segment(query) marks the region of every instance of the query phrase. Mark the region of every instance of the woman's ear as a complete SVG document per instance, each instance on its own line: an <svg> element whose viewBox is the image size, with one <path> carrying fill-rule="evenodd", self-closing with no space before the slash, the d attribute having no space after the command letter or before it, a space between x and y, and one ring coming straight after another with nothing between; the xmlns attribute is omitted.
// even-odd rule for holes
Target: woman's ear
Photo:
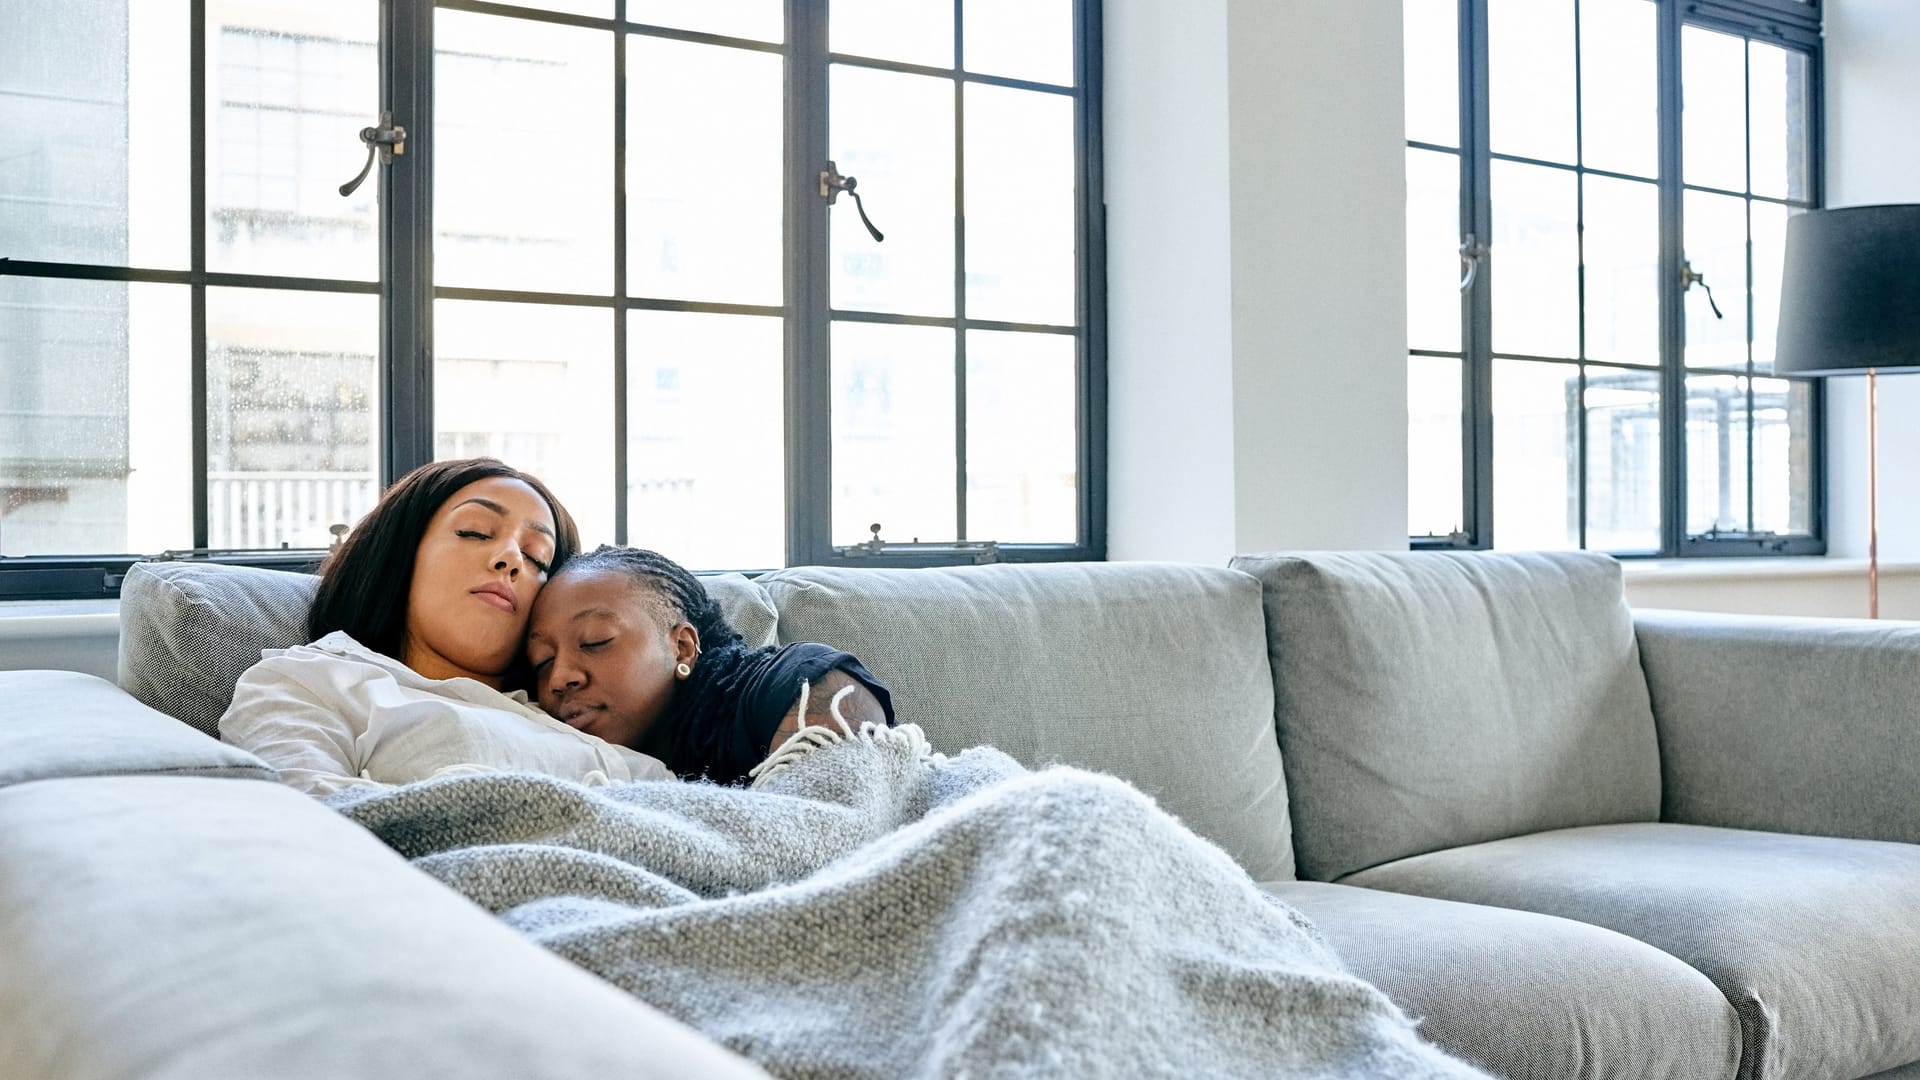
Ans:
<svg viewBox="0 0 1920 1080"><path fill-rule="evenodd" d="M698 631L691 623L680 622L669 631L669 638L676 664L692 664L701 651Z"/></svg>

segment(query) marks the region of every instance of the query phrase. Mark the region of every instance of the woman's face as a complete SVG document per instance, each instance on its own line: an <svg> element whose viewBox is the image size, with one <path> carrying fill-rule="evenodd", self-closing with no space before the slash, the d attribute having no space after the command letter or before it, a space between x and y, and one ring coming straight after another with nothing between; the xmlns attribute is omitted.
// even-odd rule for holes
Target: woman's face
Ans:
<svg viewBox="0 0 1920 1080"><path fill-rule="evenodd" d="M536 595L540 592L555 550L554 517L545 500L527 483L507 477L489 477L460 488L435 512L417 548L407 610L406 638L400 659L417 672L429 678L469 677L496 687L518 654Z"/></svg>
<svg viewBox="0 0 1920 1080"><path fill-rule="evenodd" d="M612 743L633 747L665 711L674 694L678 663L692 664L699 652L698 632L682 619L670 622L661 615L667 609L651 590L622 571L565 572L542 592L534 610L526 646L540 706L569 725Z"/></svg>

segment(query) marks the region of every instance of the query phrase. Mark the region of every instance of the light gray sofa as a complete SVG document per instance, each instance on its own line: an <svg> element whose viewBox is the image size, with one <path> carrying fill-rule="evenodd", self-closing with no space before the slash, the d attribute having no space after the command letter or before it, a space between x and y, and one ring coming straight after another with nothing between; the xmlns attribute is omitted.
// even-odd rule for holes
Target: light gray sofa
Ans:
<svg viewBox="0 0 1920 1080"><path fill-rule="evenodd" d="M1423 1035L1498 1075L1517 1078L1920 1078L1920 626L1627 612L1617 564L1603 557L1421 554L1245 555L1228 568L1141 564L1032 565L901 571L802 568L708 583L752 641L824 640L854 652L893 689L898 712L945 750L988 741L1029 763L1068 762L1127 777L1310 917L1352 968L1423 1020ZM679 1024L526 943L317 804L276 784L258 760L206 737L237 675L259 650L296 641L310 578L167 563L136 567L123 588L121 688L74 673L0 673L0 1076L755 1075L754 1068Z"/></svg>

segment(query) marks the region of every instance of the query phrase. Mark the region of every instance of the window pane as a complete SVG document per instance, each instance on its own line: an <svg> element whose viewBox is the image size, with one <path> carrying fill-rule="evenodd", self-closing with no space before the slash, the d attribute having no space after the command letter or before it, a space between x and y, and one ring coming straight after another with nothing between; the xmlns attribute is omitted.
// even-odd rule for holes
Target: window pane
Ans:
<svg viewBox="0 0 1920 1080"><path fill-rule="evenodd" d="M436 284L610 294L613 266L612 47L609 33L443 9L437 13L434 103L437 140L434 163L435 272Z"/></svg>
<svg viewBox="0 0 1920 1080"><path fill-rule="evenodd" d="M1810 197L1811 133L1810 61L1807 54L1757 42L1750 42L1750 79L1751 169L1754 194L1805 201Z"/></svg>
<svg viewBox="0 0 1920 1080"><path fill-rule="evenodd" d="M1584 177L1584 285L1586 292L1586 351L1588 358L1639 364L1659 363L1658 313L1659 218L1657 185L1588 175Z"/></svg>
<svg viewBox="0 0 1920 1080"><path fill-rule="evenodd" d="M967 538L1007 542L1072 543L1078 536L1076 341L1071 335L972 331L967 333Z"/></svg>
<svg viewBox="0 0 1920 1080"><path fill-rule="evenodd" d="M1659 372L1590 366L1586 369L1587 523L1586 548L1609 551L1655 551L1661 547L1661 472Z"/></svg>
<svg viewBox="0 0 1920 1080"><path fill-rule="evenodd" d="M96 0L83 4L7 4L0 7L0 163L0 252L14 259L183 268L189 258L188 23L186 0Z"/></svg>
<svg viewBox="0 0 1920 1080"><path fill-rule="evenodd" d="M779 55L645 37L629 38L627 183L629 235L628 290L631 295L774 305L782 303L782 127L783 105L782 59Z"/></svg>
<svg viewBox="0 0 1920 1080"><path fill-rule="evenodd" d="M1073 84L1074 36L1072 0L967 0L963 6L964 28L964 64L968 71L1061 85Z"/></svg>
<svg viewBox="0 0 1920 1080"><path fill-rule="evenodd" d="M332 541L329 525L356 522L378 495L377 401L378 300L377 296L262 289L209 288L207 297L208 391L209 543L222 548L326 547Z"/></svg>
<svg viewBox="0 0 1920 1080"><path fill-rule="evenodd" d="M1457 0L1403 0L1404 18L1405 100L1407 139L1447 146L1458 146L1459 88Z"/></svg>
<svg viewBox="0 0 1920 1080"><path fill-rule="evenodd" d="M1737 191L1746 191L1746 113L1745 48L1742 38L1687 25L1682 32L1683 170L1686 183Z"/></svg>
<svg viewBox="0 0 1920 1080"><path fill-rule="evenodd" d="M1744 371L1747 360L1747 322L1746 313L1747 242L1746 201L1741 198L1688 190L1684 198L1685 257L1711 290L1711 305L1707 290L1697 283L1684 293L1686 336L1686 365L1691 368L1732 368ZM1723 317L1716 317L1712 308L1716 303Z"/></svg>
<svg viewBox="0 0 1920 1080"><path fill-rule="evenodd" d="M612 311L603 309L449 300L438 300L434 305L435 361L434 373L435 451L439 459L492 455L541 478L573 514L586 547L614 541Z"/></svg>
<svg viewBox="0 0 1920 1080"><path fill-rule="evenodd" d="M1461 347L1461 294L1458 285L1465 268L1459 257L1460 228L1459 162L1456 154L1410 148L1407 152L1408 192L1407 223L1408 327L1411 348L1457 352Z"/></svg>
<svg viewBox="0 0 1920 1080"><path fill-rule="evenodd" d="M1577 357L1579 329L1578 242L1576 231L1576 174L1565 170L1497 161L1491 167L1491 192L1494 232L1491 261L1493 296L1493 349L1499 353Z"/></svg>
<svg viewBox="0 0 1920 1080"><path fill-rule="evenodd" d="M1462 372L1460 359L1416 356L1408 360L1408 408L1410 424L1408 446L1409 536L1444 537L1463 530L1464 489L1463 484Z"/></svg>
<svg viewBox="0 0 1920 1080"><path fill-rule="evenodd" d="M1493 152L1573 164L1576 157L1573 3L1569 0L1488 0L1490 145Z"/></svg>
<svg viewBox="0 0 1920 1080"><path fill-rule="evenodd" d="M190 401L189 290L183 286L0 276L0 421L0 556L93 553L156 553L166 548L191 546L193 536Z"/></svg>
<svg viewBox="0 0 1920 1080"><path fill-rule="evenodd" d="M228 272L376 280L378 276L378 174L373 172L349 198L337 190L364 166L367 151L357 132L376 122L379 109L378 37L379 5L368 0L276 0L272 4L220 5L208 28L207 230L209 267Z"/></svg>
<svg viewBox="0 0 1920 1080"><path fill-rule="evenodd" d="M1556 550L1578 548L1577 456L1577 414L1580 406L1578 368L1573 365L1495 359L1492 374L1494 405L1494 542L1501 550Z"/></svg>
<svg viewBox="0 0 1920 1080"><path fill-rule="evenodd" d="M1075 322L1075 175L1072 99L1066 96L971 83L965 87L965 164L967 314L972 318L1065 325Z"/></svg>
<svg viewBox="0 0 1920 1080"><path fill-rule="evenodd" d="M710 0L627 0L626 17L630 22L773 42L784 41L784 7L781 0L729 0L721 4Z"/></svg>
<svg viewBox="0 0 1920 1080"><path fill-rule="evenodd" d="M954 10L951 0L834 0L829 6L829 48L836 53L946 68L954 67Z"/></svg>
<svg viewBox="0 0 1920 1080"><path fill-rule="evenodd" d="M1580 7L1581 55L1581 148L1584 165L1651 178L1657 176L1657 52L1655 6L1650 0L1582 0Z"/></svg>
<svg viewBox="0 0 1920 1080"><path fill-rule="evenodd" d="M1782 285L1786 223L1789 217L1802 211L1791 211L1779 205L1754 201L1749 207L1751 218L1753 276L1753 356L1756 372L1771 373L1776 355L1777 333Z"/></svg>
<svg viewBox="0 0 1920 1080"><path fill-rule="evenodd" d="M1755 482L1754 499L1754 529L1785 534L1810 534L1812 526L1813 391L1807 380L1754 379L1753 449Z"/></svg>
<svg viewBox="0 0 1920 1080"><path fill-rule="evenodd" d="M1748 466L1748 428L1747 379L1740 375L1688 376L1687 424L1688 502L1687 532L1694 536L1726 532L1746 532L1751 527L1747 501Z"/></svg>
<svg viewBox="0 0 1920 1080"><path fill-rule="evenodd" d="M778 318L636 310L628 314L628 534L630 543L659 550L689 566L705 569L753 569L785 565L785 498L782 321Z"/></svg>
<svg viewBox="0 0 1920 1080"><path fill-rule="evenodd" d="M876 244L862 226L850 197L841 195L832 210L832 303L835 308L953 316L955 234L953 124L955 84L951 80L833 65L830 74L830 143L841 173L855 177L869 213L887 240Z"/></svg>
<svg viewBox="0 0 1920 1080"><path fill-rule="evenodd" d="M882 539L893 542L955 540L955 425L954 332L945 328L836 322L832 329L832 403L833 543L842 545L869 541L871 525L880 524Z"/></svg>

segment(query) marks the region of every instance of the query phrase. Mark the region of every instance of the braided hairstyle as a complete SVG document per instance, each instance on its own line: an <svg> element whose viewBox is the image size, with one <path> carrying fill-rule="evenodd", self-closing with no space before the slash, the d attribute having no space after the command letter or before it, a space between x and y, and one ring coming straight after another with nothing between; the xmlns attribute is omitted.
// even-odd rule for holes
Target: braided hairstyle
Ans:
<svg viewBox="0 0 1920 1080"><path fill-rule="evenodd" d="M572 557L558 574L617 572L627 575L644 594L663 630L682 620L690 624L698 634L700 652L691 663L692 674L677 685L665 713L643 734L633 748L657 758L683 780L706 776L713 763L730 759L723 744L732 726L724 720L741 687L751 678L760 659L778 650L772 646L751 650L697 577L674 561L652 550L602 545L590 552ZM712 777L727 784L738 777Z"/></svg>

